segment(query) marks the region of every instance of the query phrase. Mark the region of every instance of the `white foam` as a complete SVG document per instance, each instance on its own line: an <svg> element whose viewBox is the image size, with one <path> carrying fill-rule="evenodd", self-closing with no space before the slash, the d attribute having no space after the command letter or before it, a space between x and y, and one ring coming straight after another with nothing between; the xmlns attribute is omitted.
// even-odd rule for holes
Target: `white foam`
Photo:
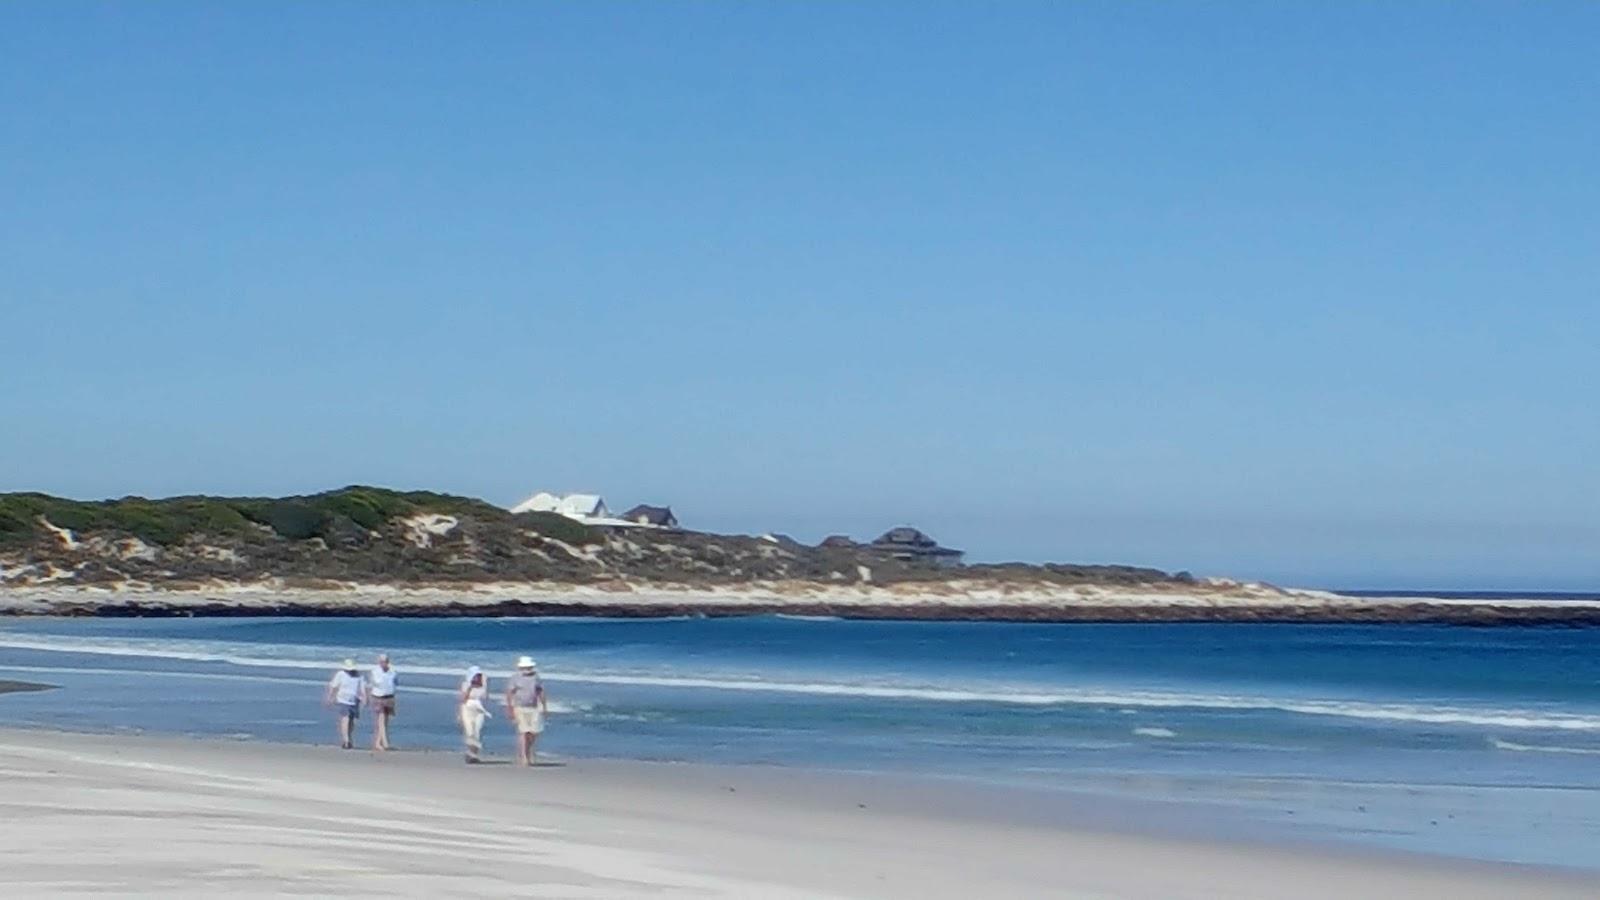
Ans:
<svg viewBox="0 0 1600 900"><path fill-rule="evenodd" d="M1132 733L1135 735L1159 738L1172 738L1176 736L1176 733L1170 729L1158 727L1141 727L1133 729Z"/></svg>
<svg viewBox="0 0 1600 900"><path fill-rule="evenodd" d="M218 681L285 684L306 687L312 690L320 690L326 684L319 680L269 676L265 675L186 671L171 671L90 667L25 666L0 664L0 672L20 672L32 674L79 675L105 676L112 675ZM408 685L401 687L401 695L416 694L458 696L458 689ZM590 711L594 704L584 703L567 704L557 701L548 701L548 711L553 714Z"/></svg>
<svg viewBox="0 0 1600 900"><path fill-rule="evenodd" d="M1600 748L1586 748L1545 745L1532 745L1517 743L1495 739L1491 739L1489 744L1496 749L1509 751L1593 755L1600 755Z"/></svg>
<svg viewBox="0 0 1600 900"><path fill-rule="evenodd" d="M1600 731L1600 716L1589 716L1488 709L1438 707L1335 700L1287 700L1263 697L1149 692L1104 692L1091 690L1050 692L989 690L981 691L852 683L804 683L582 673L562 673L562 680L593 683L717 689L942 702L971 702L1025 705L1072 705L1277 711L1308 715L1448 725L1453 724L1514 728Z"/></svg>
<svg viewBox="0 0 1600 900"><path fill-rule="evenodd" d="M240 647L283 652L289 648L257 645L221 644L181 640L128 643L107 640L63 638L48 636L21 637L0 633L0 648L79 653L127 658L156 658L211 663L222 663L245 667L287 668L331 671L336 668L338 659L351 654L306 646L307 655L318 653L320 658L242 655L236 651ZM464 664L456 666L407 665L399 668L405 673L462 677L468 667ZM512 669L501 670L483 669L491 677L509 677Z"/></svg>
<svg viewBox="0 0 1600 900"><path fill-rule="evenodd" d="M794 621L821 622L833 622L844 621L842 617L830 615L807 615L783 613L779 613L772 616L778 619Z"/></svg>

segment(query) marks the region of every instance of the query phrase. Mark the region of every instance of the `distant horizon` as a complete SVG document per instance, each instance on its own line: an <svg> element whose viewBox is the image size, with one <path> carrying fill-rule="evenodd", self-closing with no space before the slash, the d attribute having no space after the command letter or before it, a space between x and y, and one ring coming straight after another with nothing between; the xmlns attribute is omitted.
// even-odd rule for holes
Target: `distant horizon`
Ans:
<svg viewBox="0 0 1600 900"><path fill-rule="evenodd" d="M588 486L618 501L672 504L687 525L734 533L871 534L907 522L979 560L1109 561L1287 584L1542 590L1600 585L1600 301L1599 3L1366 5L877 2L870 4L235 4L0 3L0 304L8 338L0 405L0 485L72 496L295 493L348 483L422 485L508 504L541 487Z"/></svg>

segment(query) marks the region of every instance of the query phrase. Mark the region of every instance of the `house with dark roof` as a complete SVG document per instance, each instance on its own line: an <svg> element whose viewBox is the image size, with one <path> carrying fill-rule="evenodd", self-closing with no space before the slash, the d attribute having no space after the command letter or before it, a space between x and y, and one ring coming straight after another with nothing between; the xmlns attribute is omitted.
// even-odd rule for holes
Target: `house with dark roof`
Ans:
<svg viewBox="0 0 1600 900"><path fill-rule="evenodd" d="M677 529L679 524L670 507L641 504L632 508L623 514L622 518L630 523L667 529Z"/></svg>
<svg viewBox="0 0 1600 900"><path fill-rule="evenodd" d="M933 539L918 529L901 525L886 532L868 546L871 550L902 561L923 563L941 567L961 566L964 555L963 551L941 546Z"/></svg>
<svg viewBox="0 0 1600 900"><path fill-rule="evenodd" d="M858 546L856 542L846 535L836 534L828 537L820 542L819 547L826 549L853 549Z"/></svg>

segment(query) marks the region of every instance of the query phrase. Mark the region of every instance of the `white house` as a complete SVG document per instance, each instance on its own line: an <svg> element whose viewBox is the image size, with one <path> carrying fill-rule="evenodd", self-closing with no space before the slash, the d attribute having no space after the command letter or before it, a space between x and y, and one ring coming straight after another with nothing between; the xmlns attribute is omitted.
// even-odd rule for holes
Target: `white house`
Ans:
<svg viewBox="0 0 1600 900"><path fill-rule="evenodd" d="M561 497L550 493L542 491L534 494L525 500L511 508L511 513L536 512L554 512L560 505Z"/></svg>
<svg viewBox="0 0 1600 900"><path fill-rule="evenodd" d="M586 521L611 518L611 514L601 497L593 494L571 494L559 496L546 492L538 492L511 509L512 513L535 512L554 512L579 521Z"/></svg>

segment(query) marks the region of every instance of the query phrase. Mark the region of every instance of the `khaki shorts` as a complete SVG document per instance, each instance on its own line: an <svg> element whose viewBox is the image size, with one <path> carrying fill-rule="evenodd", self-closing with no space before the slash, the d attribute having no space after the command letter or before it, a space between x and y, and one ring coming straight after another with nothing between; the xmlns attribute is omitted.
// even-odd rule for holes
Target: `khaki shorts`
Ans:
<svg viewBox="0 0 1600 900"><path fill-rule="evenodd" d="M536 707L516 707L514 711L516 728L519 734L540 734L544 729L544 719L541 708Z"/></svg>
<svg viewBox="0 0 1600 900"><path fill-rule="evenodd" d="M396 699L394 695L380 697L372 697L371 706L373 712L390 715L394 715L396 711Z"/></svg>

